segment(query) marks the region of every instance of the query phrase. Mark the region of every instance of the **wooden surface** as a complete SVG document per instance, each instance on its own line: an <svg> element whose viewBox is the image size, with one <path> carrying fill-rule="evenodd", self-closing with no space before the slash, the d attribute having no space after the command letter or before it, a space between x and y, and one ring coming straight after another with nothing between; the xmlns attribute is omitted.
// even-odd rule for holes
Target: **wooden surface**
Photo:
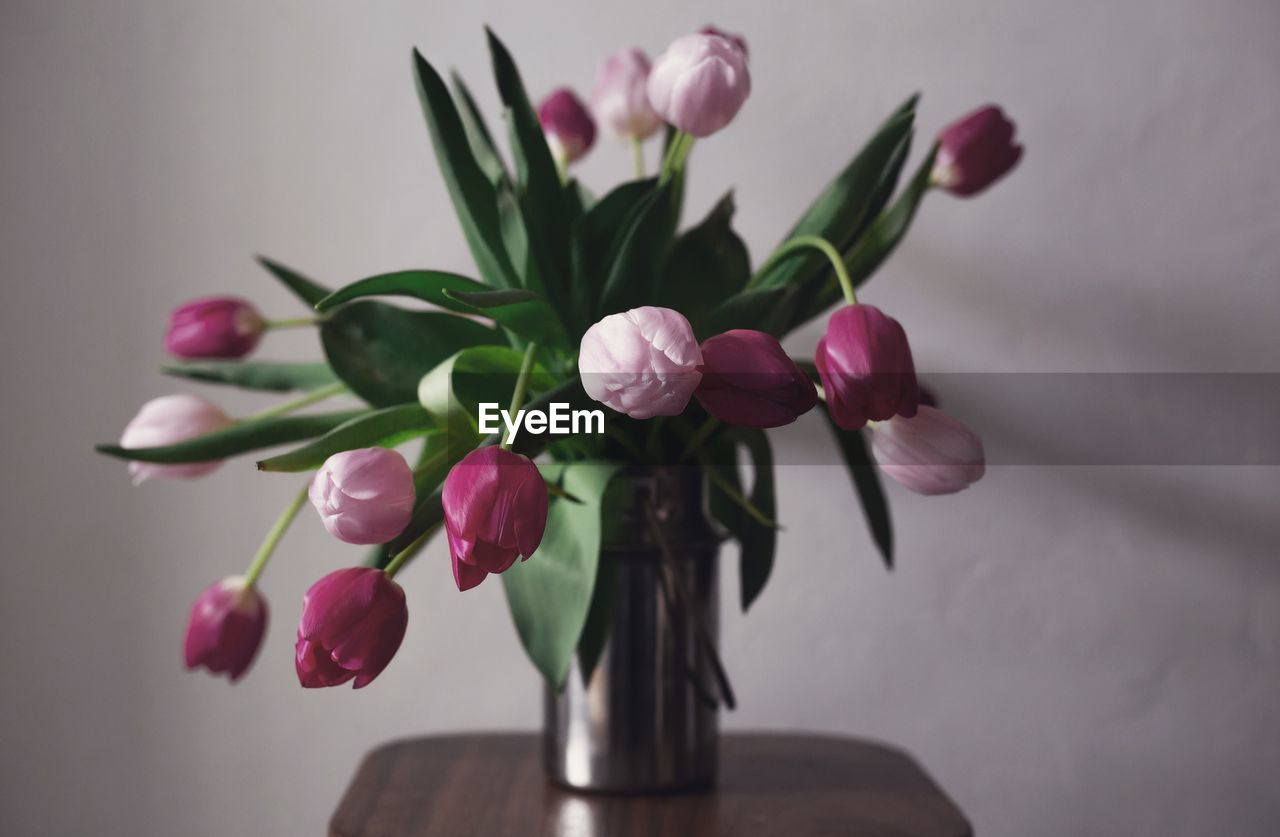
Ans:
<svg viewBox="0 0 1280 837"><path fill-rule="evenodd" d="M854 739L773 734L726 735L721 741L721 774L716 791L682 795L627 797L575 794L548 784L540 767L540 739L532 734L489 734L430 737L398 742L374 750L364 760L333 817L330 834L339 837L689 837L967 837L973 833L961 812L906 753L883 745Z"/></svg>

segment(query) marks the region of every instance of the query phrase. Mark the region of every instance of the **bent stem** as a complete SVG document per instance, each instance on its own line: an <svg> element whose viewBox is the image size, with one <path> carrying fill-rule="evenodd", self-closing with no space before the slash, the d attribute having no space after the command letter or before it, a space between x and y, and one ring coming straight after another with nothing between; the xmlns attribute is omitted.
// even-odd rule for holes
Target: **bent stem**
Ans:
<svg viewBox="0 0 1280 837"><path fill-rule="evenodd" d="M251 415L242 421L252 421L281 416L306 407L347 391L346 385L341 382L336 382L308 392L296 399Z"/></svg>
<svg viewBox="0 0 1280 837"><path fill-rule="evenodd" d="M526 349L518 375L508 411L509 417L514 421L516 415L523 405L528 389L537 343L531 342ZM504 439L500 446L501 450L509 450L514 439L508 441Z"/></svg>
<svg viewBox="0 0 1280 837"><path fill-rule="evenodd" d="M417 551L438 528L439 523L428 528L390 561L384 570L388 578L393 578L399 571L414 555Z"/></svg>
<svg viewBox="0 0 1280 837"><path fill-rule="evenodd" d="M633 154L635 169L635 175L637 179L645 179L645 163L642 140L638 137L633 135L630 139L630 143Z"/></svg>
<svg viewBox="0 0 1280 837"><path fill-rule="evenodd" d="M294 328L318 325L324 322L328 319L327 315L316 316L267 320L263 322L264 329L269 330Z"/></svg>
<svg viewBox="0 0 1280 837"><path fill-rule="evenodd" d="M279 542L299 512L308 497L309 481L285 509L269 531L244 576L246 587L253 587L261 574Z"/></svg>
<svg viewBox="0 0 1280 837"><path fill-rule="evenodd" d="M705 470L710 481L718 488L733 502L739 506L755 520L768 528L781 530L780 526L761 511L744 495L719 473L703 453L699 453L698 458Z"/></svg>
<svg viewBox="0 0 1280 837"><path fill-rule="evenodd" d="M794 237L783 244L770 256L757 272L756 276L761 276L787 256L801 249L808 248L816 249L825 255L830 262L843 291L847 303L851 305L857 304L853 283L840 253L828 240L816 235L805 234Z"/></svg>

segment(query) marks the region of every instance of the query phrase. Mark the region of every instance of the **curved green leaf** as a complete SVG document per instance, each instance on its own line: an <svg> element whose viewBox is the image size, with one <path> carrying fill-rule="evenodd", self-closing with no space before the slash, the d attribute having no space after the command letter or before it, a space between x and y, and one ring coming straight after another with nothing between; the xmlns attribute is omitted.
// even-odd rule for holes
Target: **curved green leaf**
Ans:
<svg viewBox="0 0 1280 837"><path fill-rule="evenodd" d="M731 220L735 210L733 196L730 192L717 204L700 224L687 231L678 238L662 271L657 304L680 311L690 322L700 340L719 332L710 327L711 312L724 300L732 298L744 288L750 277L749 257L745 245L731 228Z"/></svg>
<svg viewBox="0 0 1280 837"><path fill-rule="evenodd" d="M359 396L375 406L391 406L415 401L419 382L423 376L460 349L472 346L498 343L501 339L497 332L465 318L442 312L412 312L373 301L357 301L338 309L321 325L320 334L326 356L335 373Z"/></svg>
<svg viewBox="0 0 1280 837"><path fill-rule="evenodd" d="M254 361L203 361L187 363L163 365L160 370L165 374L209 383L230 385L250 390L273 392L284 392L315 389L336 382L337 378L332 369L325 363L297 363Z"/></svg>
<svg viewBox="0 0 1280 837"><path fill-rule="evenodd" d="M627 219L635 213L640 203L655 187L656 179L651 178L626 182L612 190L596 203L571 226L571 276L570 303L573 314L575 333L582 333L592 323L603 288L603 283L621 245Z"/></svg>
<svg viewBox="0 0 1280 837"><path fill-rule="evenodd" d="M710 492L710 506L712 514L740 544L740 579L741 605L744 613L764 589L773 567L777 537L777 525L768 525L751 514L713 479ZM737 448L740 443L749 453L754 469L754 479L747 498L760 515L771 521L776 519L776 503L772 452L767 435L759 429L736 428L712 448L710 460L706 465L714 469L734 492L741 493L742 486L737 457Z"/></svg>
<svg viewBox="0 0 1280 837"><path fill-rule="evenodd" d="M499 191L510 185L510 176L484 119L469 90L460 76L455 72L451 72L451 81L455 98L461 103L460 116L473 154L479 167Z"/></svg>
<svg viewBox="0 0 1280 837"><path fill-rule="evenodd" d="M321 299L329 294L329 290L322 285L281 264L259 255L257 261L300 299L309 305L313 306Z"/></svg>
<svg viewBox="0 0 1280 837"><path fill-rule="evenodd" d="M507 306L525 302L540 301L541 297L535 293L524 289L486 290L477 292L445 291L446 296L471 307L482 309L487 309L502 306Z"/></svg>
<svg viewBox="0 0 1280 837"><path fill-rule="evenodd" d="M657 281L658 267L665 261L678 221L682 177L676 176L656 188L645 196L628 219L604 281L597 316L627 310L644 304L653 299Z"/></svg>
<svg viewBox="0 0 1280 837"><path fill-rule="evenodd" d="M894 566L893 547L893 535L888 503L878 472L868 450L862 431L846 431L836 426L827 410L819 410L823 415L835 438L850 475L873 537L886 567L891 570Z"/></svg>
<svg viewBox="0 0 1280 837"><path fill-rule="evenodd" d="M377 446L394 447L408 440L422 436L438 427L431 417L419 404L407 404L374 411L357 417L337 427L310 443L290 452L259 461L258 470L276 472L294 472L319 468L332 455L343 451Z"/></svg>
<svg viewBox="0 0 1280 837"><path fill-rule="evenodd" d="M201 462L228 458L250 451L298 441L326 433L338 426L366 413L363 409L322 414L289 416L243 421L224 429L167 446L127 449L115 444L96 445L97 452L127 460L166 464Z"/></svg>

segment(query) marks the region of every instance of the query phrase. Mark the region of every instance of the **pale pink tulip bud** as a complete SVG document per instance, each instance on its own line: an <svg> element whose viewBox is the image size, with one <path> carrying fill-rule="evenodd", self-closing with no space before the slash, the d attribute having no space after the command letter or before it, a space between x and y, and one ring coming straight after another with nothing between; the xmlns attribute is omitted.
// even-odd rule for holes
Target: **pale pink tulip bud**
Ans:
<svg viewBox="0 0 1280 837"><path fill-rule="evenodd" d="M389 542L402 532L409 523L415 502L415 490L412 470L402 455L391 449L376 447L340 452L329 457L313 478L308 493L311 502L319 513L324 526L331 535L347 543L370 545Z"/></svg>
<svg viewBox="0 0 1280 837"><path fill-rule="evenodd" d="M197 396L188 394L175 394L154 399L144 404L138 414L126 425L119 443L123 448L145 448L166 446L231 426L232 418L215 405ZM205 475L221 465L221 460L204 462L177 464L160 464L132 461L128 467L135 486L151 478L172 479L190 479Z"/></svg>
<svg viewBox="0 0 1280 837"><path fill-rule="evenodd" d="M744 56L749 57L749 53L747 44L743 36L726 32L713 25L708 24L698 31L703 34L714 35L722 37L728 40L732 43L742 52Z"/></svg>
<svg viewBox="0 0 1280 837"><path fill-rule="evenodd" d="M540 545L545 529L549 503L547 486L536 465L526 457L491 445L471 451L451 469L444 483L442 495L444 519L456 584L461 592L481 584L488 574L506 572L519 556L528 559Z"/></svg>
<svg viewBox="0 0 1280 837"><path fill-rule="evenodd" d="M875 459L885 473L910 490L926 495L937 495L959 492L980 479L986 470L982 440L958 420L933 407L921 406L914 418L898 416L874 426L872 444Z"/></svg>
<svg viewBox="0 0 1280 837"><path fill-rule="evenodd" d="M981 192L1012 169L1022 157L1023 147L1013 142L1015 126L997 106L989 105L972 113L949 126L939 136L939 148L932 176L938 186L958 196L970 196Z"/></svg>
<svg viewBox="0 0 1280 837"><path fill-rule="evenodd" d="M751 80L744 52L730 40L719 35L697 33L677 38L654 63L648 82L648 96L653 109L663 118L680 130L696 137L706 137L725 127L736 115L750 94Z"/></svg>
<svg viewBox="0 0 1280 837"><path fill-rule="evenodd" d="M262 642L267 622L267 604L256 588L246 585L244 578L233 576L216 583L205 590L192 605L184 642L184 655L186 667L191 670L204 665L213 674L226 673L232 682L238 680L250 666Z"/></svg>
<svg viewBox="0 0 1280 837"><path fill-rule="evenodd" d="M240 358L252 351L259 341L265 329L265 320L247 300L225 296L200 299L181 305L171 313L169 328L165 340L166 347L171 354L184 358Z"/></svg>
<svg viewBox="0 0 1280 837"><path fill-rule="evenodd" d="M340 686L354 678L354 689L362 688L374 680L387 666L399 648L406 632L408 613L404 590L382 570L362 567L339 570L325 576L310 587L305 595L295 649L295 666L300 685L309 688Z"/></svg>
<svg viewBox="0 0 1280 837"><path fill-rule="evenodd" d="M578 364L584 390L592 398L635 419L646 419L660 415L678 415L683 411L701 379L702 354L689 322L682 314L671 309L646 306L607 316L589 328L581 340Z"/></svg>
<svg viewBox="0 0 1280 837"><path fill-rule="evenodd" d="M597 128L586 107L569 88L559 88L545 98L538 108L539 119L554 157L566 164L573 162L584 156L594 143Z"/></svg>
<svg viewBox="0 0 1280 837"><path fill-rule="evenodd" d="M648 98L647 83L650 71L650 62L643 52L635 48L629 48L610 56L602 65L591 95L591 108L596 120L607 128L613 135L625 139L643 140L649 137L664 123L651 106Z"/></svg>

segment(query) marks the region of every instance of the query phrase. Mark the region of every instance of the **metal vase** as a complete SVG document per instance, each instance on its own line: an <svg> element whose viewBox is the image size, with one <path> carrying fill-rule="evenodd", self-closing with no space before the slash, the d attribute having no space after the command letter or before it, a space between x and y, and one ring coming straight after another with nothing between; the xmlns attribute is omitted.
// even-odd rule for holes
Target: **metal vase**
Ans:
<svg viewBox="0 0 1280 837"><path fill-rule="evenodd" d="M584 681L576 654L561 692L548 685L545 693L544 758L546 772L553 782L577 790L608 793L660 793L709 787L715 780L718 757L718 718L716 692L718 657L718 554L721 541L708 516L706 478L699 467L636 468L613 481L620 497L606 513L597 595L607 596L607 641L588 682Z"/></svg>

